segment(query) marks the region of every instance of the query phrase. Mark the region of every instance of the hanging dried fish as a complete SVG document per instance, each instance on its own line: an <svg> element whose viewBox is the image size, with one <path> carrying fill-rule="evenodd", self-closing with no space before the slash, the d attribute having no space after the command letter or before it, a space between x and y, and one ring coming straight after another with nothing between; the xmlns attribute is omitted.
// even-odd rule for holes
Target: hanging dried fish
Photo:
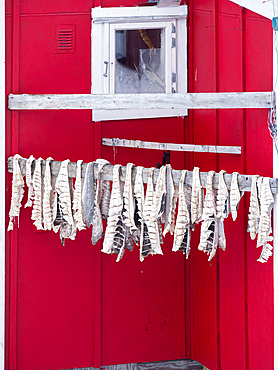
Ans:
<svg viewBox="0 0 278 370"><path fill-rule="evenodd" d="M65 239L68 239L75 240L76 236L76 230L77 232L76 224L70 225L66 222L64 223L62 223L60 227L60 236L61 242L64 247L65 243Z"/></svg>
<svg viewBox="0 0 278 370"><path fill-rule="evenodd" d="M171 235L173 235L175 228L175 217L176 207L178 195L178 189L179 189L176 185L174 188L174 192L172 202L170 208L170 212L168 218L168 223L164 230L163 234L164 238L168 231Z"/></svg>
<svg viewBox="0 0 278 370"><path fill-rule="evenodd" d="M94 170L94 166L95 162L91 162L87 164L84 183L82 198L82 201L84 209L86 223L87 227L90 227L93 217L95 201L95 187Z"/></svg>
<svg viewBox="0 0 278 370"><path fill-rule="evenodd" d="M34 195L33 183L32 170L32 165L35 159L33 155L32 155L27 159L26 164L26 184L28 188L28 198L26 203L24 207L31 207L33 203Z"/></svg>
<svg viewBox="0 0 278 370"><path fill-rule="evenodd" d="M53 230L56 234L58 232L62 224L66 223L66 221L63 215L61 207L61 203L59 195L55 190L54 197L53 216Z"/></svg>
<svg viewBox="0 0 278 370"><path fill-rule="evenodd" d="M110 181L106 180L99 180L100 182L100 194L99 205L102 217L102 219L106 219L108 218L110 199ZM101 164L109 164L109 161L106 160L101 158L96 160L96 163Z"/></svg>
<svg viewBox="0 0 278 370"><path fill-rule="evenodd" d="M201 225L201 232L200 241L198 249L209 255L209 261L211 261L214 256L216 252L219 238L219 226L218 221L216 217L216 198L215 193L213 187L213 179L215 172L213 171L209 171L207 176L206 193L204 204L203 215L202 217L203 221Z"/></svg>
<svg viewBox="0 0 278 370"><path fill-rule="evenodd" d="M116 228L117 223L122 211L123 205L123 196L121 190L120 180L120 176L119 172L121 166L118 164L113 167L113 183L110 202L109 213L107 221L107 225L105 233L103 245L102 252L110 254L114 252L113 245Z"/></svg>
<svg viewBox="0 0 278 370"><path fill-rule="evenodd" d="M56 192L58 193L61 206L62 213L64 218L69 225L73 225L74 223L73 217L72 214L72 206L70 186L69 181L68 171L68 167L69 159L62 161L61 165L57 179L55 189L56 187Z"/></svg>
<svg viewBox="0 0 278 370"><path fill-rule="evenodd" d="M235 221L237 217L237 212L239 204L239 202L244 192L240 192L239 190L238 181L238 172L233 172L232 177L231 183L230 200L230 207L233 221Z"/></svg>
<svg viewBox="0 0 278 370"><path fill-rule="evenodd" d="M196 224L200 222L202 218L203 208L203 190L201 184L200 178L199 169L198 167L194 167L193 172L192 186L191 207L191 219L192 229L194 230Z"/></svg>
<svg viewBox="0 0 278 370"><path fill-rule="evenodd" d="M53 229L56 233L60 229L60 236L62 244L64 245L65 239L70 238L68 239L74 240L76 235L76 225L73 218L72 211L72 188L68 174L68 166L69 160L64 160L61 164L58 176L56 182L55 186L56 194L54 206L54 225Z"/></svg>
<svg viewBox="0 0 278 370"><path fill-rule="evenodd" d="M115 235L114 233L112 252L113 254L113 252L117 254L117 257L116 262L119 262L123 256L123 255L125 251L125 225L123 222L123 220L122 215L118 217L118 220L116 224Z"/></svg>
<svg viewBox="0 0 278 370"><path fill-rule="evenodd" d="M255 239L259 229L260 211L259 199L258 196L257 181L259 177L258 175L253 175L252 178L250 201L248 220L248 227L247 232L251 233L250 234L250 238L253 240Z"/></svg>
<svg viewBox="0 0 278 370"><path fill-rule="evenodd" d="M9 218L8 231L13 230L14 223L15 217L18 217L18 227L19 225L19 217L21 205L21 203L24 193L24 183L23 176L22 176L20 168L19 163L20 158L23 158L18 154L17 154L13 156L13 170L12 189L11 204L9 214Z"/></svg>
<svg viewBox="0 0 278 370"><path fill-rule="evenodd" d="M182 170L179 185L178 198L179 196L178 210L177 219L175 228L174 233L173 251L182 251L188 259L190 252L190 241L191 237L190 224L190 215L186 201L184 183L187 170Z"/></svg>
<svg viewBox="0 0 278 370"><path fill-rule="evenodd" d="M36 226L37 230L43 230L42 219L42 204L43 200L42 181L42 171L41 166L42 158L40 158L36 160L35 168L33 178L34 198L33 207L31 215L31 218L34 222L35 220L34 225Z"/></svg>
<svg viewBox="0 0 278 370"><path fill-rule="evenodd" d="M174 206L173 201L175 202L174 198L174 194L175 190L174 185L172 174L172 169L170 164L166 164L166 192L165 211L165 226L164 230L166 230L168 226L168 225L171 221L171 213ZM171 226L168 227L171 228ZM168 229L166 232L167 233Z"/></svg>
<svg viewBox="0 0 278 370"><path fill-rule="evenodd" d="M83 188L82 179L82 168L83 160L78 160L77 163L76 172L76 176L75 185L73 193L73 217L76 223L76 226L79 231L84 230L86 227L85 222L85 218L82 200L82 192Z"/></svg>
<svg viewBox="0 0 278 370"><path fill-rule="evenodd" d="M51 230L53 226L53 214L54 194L54 190L52 184L51 171L50 167L50 163L53 159L51 157L47 157L45 168L44 183L43 201L42 206L42 213L44 228L46 230Z"/></svg>
<svg viewBox="0 0 278 370"><path fill-rule="evenodd" d="M192 186L191 186L187 184L186 183L186 179L185 181L184 190L186 205L187 205L187 209L189 213L190 221L190 225L192 224L191 221L191 206L192 190Z"/></svg>
<svg viewBox="0 0 278 370"><path fill-rule="evenodd" d="M272 255L272 251L273 247L269 244L273 239L273 237L269 235L272 233L271 222L271 215L272 209L274 205L274 198L270 188L269 177L264 177L262 182L260 202L261 206L261 210L260 217L258 234L257 243L257 249L261 246L263 247L260 257L257 261L264 263L267 262L268 258Z"/></svg>
<svg viewBox="0 0 278 370"><path fill-rule="evenodd" d="M134 202L135 206L134 213L134 221L137 228L137 229L133 234L133 239L136 244L139 244L141 232L143 215L144 193L143 172L143 167L138 165L137 169L134 187Z"/></svg>
<svg viewBox="0 0 278 370"><path fill-rule="evenodd" d="M101 183L101 197L100 204L101 214L103 219L107 219L108 218L110 199L110 181L106 180L102 180Z"/></svg>
<svg viewBox="0 0 278 370"><path fill-rule="evenodd" d="M134 219L135 210L134 203L134 195L132 180L132 170L134 166L134 164L132 163L128 163L126 167L126 174L124 187L123 194L123 221L126 226L130 228L132 234L137 228Z"/></svg>
<svg viewBox="0 0 278 370"><path fill-rule="evenodd" d="M92 236L91 240L93 245L95 245L103 236L103 228L102 217L100 207L101 187L102 183L100 178L103 167L108 163L108 161L100 159L99 158L96 162L98 163L98 169L97 184L95 200L94 212L93 216L92 225Z"/></svg>
<svg viewBox="0 0 278 370"><path fill-rule="evenodd" d="M161 166L160 169L155 189L154 196L154 208L157 220L160 244L163 244L162 231L162 225L165 221L166 198L166 166Z"/></svg>
<svg viewBox="0 0 278 370"><path fill-rule="evenodd" d="M140 246L140 261L143 261L145 257L151 254L163 254L160 246L160 242L158 226L156 213L156 209L154 207L154 192L153 177L154 167L150 167L148 179L146 194L143 211L143 228L141 233Z"/></svg>
<svg viewBox="0 0 278 370"><path fill-rule="evenodd" d="M161 166L159 172L154 194L154 207L156 211L156 216L160 223L161 224L165 222L165 215L166 195L166 166Z"/></svg>
<svg viewBox="0 0 278 370"><path fill-rule="evenodd" d="M224 175L226 172L225 170L221 170L219 173L219 183L218 188L216 205L217 211L217 218L221 219L223 222L225 218L227 218L230 212L229 191L226 184L224 179Z"/></svg>

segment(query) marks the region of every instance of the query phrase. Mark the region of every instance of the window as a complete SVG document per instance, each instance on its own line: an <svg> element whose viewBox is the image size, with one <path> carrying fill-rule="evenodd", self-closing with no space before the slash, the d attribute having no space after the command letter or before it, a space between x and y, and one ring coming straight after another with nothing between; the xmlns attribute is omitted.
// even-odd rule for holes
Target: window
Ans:
<svg viewBox="0 0 278 370"><path fill-rule="evenodd" d="M186 26L187 6L163 7L149 6L145 7L92 8L92 94L123 94L166 93L170 94L178 92L187 93L187 47ZM124 109L114 110L93 110L93 121L106 120L179 116L187 115L187 110L161 110L155 109L141 110L128 110Z"/></svg>

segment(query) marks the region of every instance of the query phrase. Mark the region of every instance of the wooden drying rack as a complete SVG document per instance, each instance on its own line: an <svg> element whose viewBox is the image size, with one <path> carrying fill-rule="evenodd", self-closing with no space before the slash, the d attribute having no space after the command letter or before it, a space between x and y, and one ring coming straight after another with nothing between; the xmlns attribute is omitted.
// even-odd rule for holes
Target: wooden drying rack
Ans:
<svg viewBox="0 0 278 370"><path fill-rule="evenodd" d="M238 179L239 187L240 191L251 191L252 175L243 175L239 174ZM101 179L106 180L113 181L113 164L108 164L104 166L101 172ZM56 161L50 162L51 170L52 175L58 175L60 167L62 162ZM70 178L76 178L76 168L77 164L74 162L70 162L68 165L68 173ZM273 194L278 194L278 179L274 178L270 178L270 184L271 190ZM172 173L175 186L178 185L181 175L181 170L174 170L173 168ZM23 177L25 174L26 163L27 159L21 158L19 162ZM188 171L185 181L185 185L192 185L192 179L193 175L192 171ZM200 177L202 186L206 187L207 172L200 172ZM230 188L231 182L232 174L225 174L224 177L227 187ZM122 165L120 173L120 180L125 182L126 167ZM149 168L143 168L143 182L147 183L148 180ZM8 170L11 174L13 171L13 157L8 157ZM218 187L219 177L218 173L216 173L213 180L213 186L216 190ZM154 183L156 183L159 173L159 169L154 169ZM86 169L87 164L83 162L82 169L82 177L86 176L85 175ZM98 173L98 167L97 163L94 167L94 174L96 179ZM44 174L46 161L44 159L42 162L42 174ZM136 165L132 172L133 180L136 175Z"/></svg>

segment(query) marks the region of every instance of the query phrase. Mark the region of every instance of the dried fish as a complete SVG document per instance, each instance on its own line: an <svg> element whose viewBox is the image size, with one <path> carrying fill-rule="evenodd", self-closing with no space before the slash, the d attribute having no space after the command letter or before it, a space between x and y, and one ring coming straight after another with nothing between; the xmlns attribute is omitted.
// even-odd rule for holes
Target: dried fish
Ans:
<svg viewBox="0 0 278 370"><path fill-rule="evenodd" d="M135 212L135 221L137 228L138 228L143 216L144 193L143 173L143 167L138 165L137 169L134 188L134 193L135 203L137 208L137 212Z"/></svg>
<svg viewBox="0 0 278 370"><path fill-rule="evenodd" d="M42 181L42 171L41 166L42 158L40 158L36 160L35 168L33 178L34 198L33 207L31 215L31 218L34 222L35 220L34 224L38 230L43 230L42 219L42 204L43 200Z"/></svg>
<svg viewBox="0 0 278 370"><path fill-rule="evenodd" d="M134 202L134 198L133 193L134 195L132 180L132 170L134 166L134 164L132 163L128 163L126 167L126 175L123 193L123 221L126 226L130 228L132 234L137 228L134 219L135 209Z"/></svg>
<svg viewBox="0 0 278 370"><path fill-rule="evenodd" d="M108 163L110 162L107 161L102 159L98 159L96 162L98 163L98 169L97 184L95 202L93 218L92 223L92 236L91 240L93 245L95 245L103 236L103 228L102 217L100 208L101 186L102 185L100 177L101 176L101 172L104 166Z"/></svg>
<svg viewBox="0 0 278 370"><path fill-rule="evenodd" d="M72 213L72 204L69 180L68 171L68 167L69 159L62 161L61 165L57 179L55 187L56 191L59 195L59 197L61 205L61 209L64 217L66 221L69 225L73 225L74 223Z"/></svg>
<svg viewBox="0 0 278 370"><path fill-rule="evenodd" d="M269 177L264 177L262 182L260 202L261 206L260 220L259 225L258 235L257 242L257 248L261 246L263 247L261 254L258 260L260 262L265 263L272 254L273 247L268 243L274 239L270 234L272 233L271 222L271 215L272 209L274 205L274 198L270 188Z"/></svg>
<svg viewBox="0 0 278 370"><path fill-rule="evenodd" d="M72 211L72 201L71 188L68 173L68 167L69 159L62 161L58 175L55 186L56 193L54 205L54 216L53 229L56 233L60 228L60 237L63 245L66 238L74 240L76 235L76 225L73 218Z"/></svg>
<svg viewBox="0 0 278 370"><path fill-rule="evenodd" d="M106 180L102 180L101 183L101 194L100 207L103 220L108 218L110 199L110 181Z"/></svg>
<svg viewBox="0 0 278 370"><path fill-rule="evenodd" d="M216 252L218 243L219 235L219 226L218 221L216 215L216 196L213 187L213 179L215 172L213 171L209 171L207 176L206 193L204 204L203 214L202 218L200 242L198 248L198 249L209 255L209 262L213 258Z"/></svg>
<svg viewBox="0 0 278 370"><path fill-rule="evenodd" d="M112 250L111 248L112 253L116 253L117 255L116 263L117 262L119 262L123 256L123 255L125 251L125 225L123 222L123 220L122 215L120 215L116 224L115 235L114 233L113 243Z"/></svg>
<svg viewBox="0 0 278 370"><path fill-rule="evenodd" d="M237 212L239 204L239 202L243 194L243 192L240 192L238 184L238 172L233 172L232 177L231 183L230 200L230 207L233 221L235 221L237 217Z"/></svg>
<svg viewBox="0 0 278 370"><path fill-rule="evenodd" d="M32 155L27 159L26 164L26 184L28 188L28 198L26 203L24 207L31 207L33 203L34 195L33 183L32 170L32 165L35 159L33 155Z"/></svg>
<svg viewBox="0 0 278 370"><path fill-rule="evenodd" d="M224 175L226 172L225 170L221 170L219 173L219 184L218 188L216 205L217 211L217 218L221 219L223 222L225 218L227 218L230 212L229 191L226 184L224 179Z"/></svg>
<svg viewBox="0 0 278 370"><path fill-rule="evenodd" d="M113 169L113 183L110 202L109 213L107 221L107 225L105 233L103 245L102 252L110 254L114 252L113 247L114 239L116 228L117 223L122 211L123 205L123 196L121 190L120 180L120 176L119 172L122 165L116 164Z"/></svg>
<svg viewBox="0 0 278 370"><path fill-rule="evenodd" d="M53 217L53 230L56 234L58 232L62 224L66 223L66 221L64 217L63 216L59 194L56 192L55 191L54 198Z"/></svg>
<svg viewBox="0 0 278 370"><path fill-rule="evenodd" d="M77 232L76 224L70 225L66 222L64 223L62 223L60 227L60 236L61 242L64 247L65 243L65 239L68 239L75 240L76 236L76 230Z"/></svg>
<svg viewBox="0 0 278 370"><path fill-rule="evenodd" d="M79 231L84 230L86 227L85 222L85 218L82 200L82 184L82 168L83 160L78 160L77 162L76 173L76 177L75 184L73 192L73 217L76 223L76 226Z"/></svg>
<svg viewBox="0 0 278 370"><path fill-rule="evenodd" d="M143 167L138 165L135 179L134 190L134 202L135 206L134 211L134 221L137 228L133 234L133 239L136 244L139 244L141 232L143 215L144 194L143 173Z"/></svg>
<svg viewBox="0 0 278 370"><path fill-rule="evenodd" d="M166 230L170 221L171 215L170 217L171 211L171 207L175 206L173 204L174 192L175 192L173 179L172 174L172 169L170 164L166 164L166 192L165 211L165 228Z"/></svg>
<svg viewBox="0 0 278 370"><path fill-rule="evenodd" d="M172 201L170 207L170 212L168 218L168 223L164 230L163 234L164 238L168 231L172 236L175 230L175 214L177 201L178 195L178 189L179 189L176 185L174 188L174 192Z"/></svg>
<svg viewBox="0 0 278 370"><path fill-rule="evenodd" d="M54 190L52 184L51 171L50 166L50 162L54 159L50 157L48 157L46 161L45 169L44 182L43 202L42 205L42 213L44 228L46 230L51 230L53 226L53 214L54 194Z"/></svg>
<svg viewBox="0 0 278 370"><path fill-rule="evenodd" d="M161 166L159 172L154 194L154 207L156 212L156 216L159 221L160 221L160 225L165 222L165 215L166 195L166 166Z"/></svg>
<svg viewBox="0 0 278 370"><path fill-rule="evenodd" d="M259 230L260 210L259 200L258 196L257 181L259 177L258 175L253 175L252 178L250 201L248 220L248 227L247 232L251 233L250 234L250 238L253 240L255 239L257 234Z"/></svg>
<svg viewBox="0 0 278 370"><path fill-rule="evenodd" d="M179 184L178 199L179 197L178 210L177 219L175 228L174 233L173 251L182 251L188 259L190 252L190 241L191 237L190 224L190 214L188 208L187 201L186 203L184 184L187 170L182 170L180 179Z"/></svg>
<svg viewBox="0 0 278 370"><path fill-rule="evenodd" d="M160 245L159 231L158 227L156 210L154 207L154 194L153 175L154 167L150 167L148 179L146 194L143 211L143 228L141 233L140 246L140 261L143 261L146 256L150 254L163 254Z"/></svg>
<svg viewBox="0 0 278 370"><path fill-rule="evenodd" d="M187 184L186 183L186 179L185 182L184 189L185 199L186 203L189 214L190 220L190 226L191 224L191 206L192 190L192 186L191 186Z"/></svg>
<svg viewBox="0 0 278 370"><path fill-rule="evenodd" d="M199 169L198 167L194 167L193 172L192 186L191 207L191 221L193 231L196 224L200 222L202 218L203 208L203 190L201 184L200 178Z"/></svg>
<svg viewBox="0 0 278 370"><path fill-rule="evenodd" d="M92 235L91 240L93 245L95 245L103 236L103 227L102 218L99 206L97 203L95 206L93 218L92 223L93 227L92 228Z"/></svg>
<svg viewBox="0 0 278 370"><path fill-rule="evenodd" d="M84 183L82 198L82 201L84 209L86 223L87 227L90 227L93 218L95 201L95 187L94 170L94 166L95 162L91 162L87 164Z"/></svg>
<svg viewBox="0 0 278 370"><path fill-rule="evenodd" d="M8 231L13 230L14 222L15 217L18 217L18 227L19 225L19 217L21 205L21 203L24 193L24 182L22 174L20 169L19 162L20 158L23 158L18 154L17 154L13 156L13 170L12 189L11 204L9 212L9 220Z"/></svg>

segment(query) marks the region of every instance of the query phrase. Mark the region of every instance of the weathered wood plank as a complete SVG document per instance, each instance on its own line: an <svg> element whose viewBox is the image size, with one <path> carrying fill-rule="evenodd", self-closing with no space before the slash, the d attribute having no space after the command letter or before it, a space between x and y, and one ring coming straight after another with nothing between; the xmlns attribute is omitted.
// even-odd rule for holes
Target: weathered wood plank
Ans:
<svg viewBox="0 0 278 370"><path fill-rule="evenodd" d="M242 191L251 191L252 175L238 175L239 189ZM112 181L113 177L113 165L109 164L103 168L101 176L102 179ZM51 171L53 175L58 175L61 163L62 162L54 161L51 164ZM271 189L274 195L278 193L278 179L273 177L270 181ZM76 163L70 162L68 166L69 177L74 178L76 175ZM172 173L175 186L178 185L181 174L181 170L174 170L173 168ZM201 183L204 188L206 186L207 172L200 172ZM185 182L188 185L192 185L192 179L193 175L192 171L188 171ZM230 188L231 182L232 174L225 174L224 177L228 188ZM21 169L23 175L25 175L26 159L22 158L20 161L20 165ZM120 176L121 182L125 180L126 171L126 167L122 166L120 172ZM9 157L8 162L8 170L11 174L13 171L13 157ZM147 183L149 169L144 167L143 172L143 179L144 183ZM219 176L216 172L214 177L213 186L216 190L218 188ZM159 169L154 169L154 182L156 184L159 172ZM82 166L82 176L84 178L87 164L85 162ZM45 167L45 159L42 162L42 172L44 175ZM98 167L96 164L94 170L95 178L98 173ZM136 167L134 167L132 174L134 181L136 174Z"/></svg>
<svg viewBox="0 0 278 370"><path fill-rule="evenodd" d="M157 94L60 94L40 95L18 94L9 94L8 109L15 110L75 109L100 109L104 110L119 109L220 109L232 109L255 108L269 108L274 105L275 97L273 92L245 92L241 93L213 93Z"/></svg>
<svg viewBox="0 0 278 370"><path fill-rule="evenodd" d="M166 150L174 151L203 152L215 153L236 154L241 154L241 146L217 146L205 145L185 144L165 143L153 142L149 142L137 140L133 140L114 138L102 138L102 145L107 146L112 146L125 147L145 149Z"/></svg>

